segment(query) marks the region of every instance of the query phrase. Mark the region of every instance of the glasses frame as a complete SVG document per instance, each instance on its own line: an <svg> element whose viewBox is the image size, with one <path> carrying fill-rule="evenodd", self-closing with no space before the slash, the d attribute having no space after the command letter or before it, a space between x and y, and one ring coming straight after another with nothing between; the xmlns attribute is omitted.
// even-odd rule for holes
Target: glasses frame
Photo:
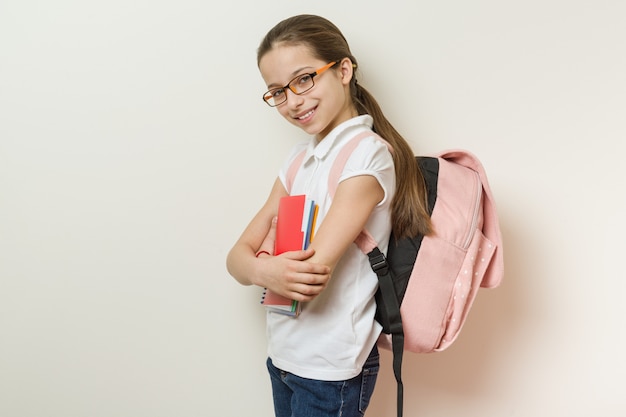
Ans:
<svg viewBox="0 0 626 417"><path fill-rule="evenodd" d="M331 68L336 65L339 61L333 61L311 73L301 74L297 76L290 80L288 84L282 87L273 88L269 90L263 94L263 100L268 106L273 107L279 106L287 101L287 95L285 92L285 99L278 103L272 105L268 100L272 100L272 92L278 90L286 90L288 89L292 92L297 95L301 95L311 90L315 86L314 79L316 76L321 74L325 71ZM294 87L290 86L295 81L299 79L304 76L310 76L312 83L311 87L305 90L300 92L296 92Z"/></svg>

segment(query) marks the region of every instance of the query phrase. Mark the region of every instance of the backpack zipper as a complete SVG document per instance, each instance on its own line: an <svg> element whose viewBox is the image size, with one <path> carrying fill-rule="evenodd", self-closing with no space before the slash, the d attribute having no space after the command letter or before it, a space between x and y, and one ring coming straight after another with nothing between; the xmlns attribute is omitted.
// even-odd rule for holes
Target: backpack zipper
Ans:
<svg viewBox="0 0 626 417"><path fill-rule="evenodd" d="M468 249L470 245L474 235L473 231L476 229L480 213L480 204L482 196L482 187L479 175L477 172L472 170L474 174L475 180L475 195L474 210L470 227L468 231L465 243L462 249Z"/></svg>

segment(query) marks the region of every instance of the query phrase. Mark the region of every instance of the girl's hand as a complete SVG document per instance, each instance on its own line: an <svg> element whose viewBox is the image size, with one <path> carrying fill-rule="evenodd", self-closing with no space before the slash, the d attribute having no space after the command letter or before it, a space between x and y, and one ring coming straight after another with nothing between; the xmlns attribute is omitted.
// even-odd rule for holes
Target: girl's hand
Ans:
<svg viewBox="0 0 626 417"><path fill-rule="evenodd" d="M265 284L258 284L290 299L301 301L310 301L322 292L330 278L330 268L324 265L305 262L315 253L313 249L288 252L275 257L271 256L273 252L276 233L276 216L272 221L269 232L257 252L257 258L264 260L260 267L259 280Z"/></svg>
<svg viewBox="0 0 626 417"><path fill-rule="evenodd" d="M258 280L255 284L269 289L278 294L293 300L302 301L311 301L324 290L330 278L330 267L306 261L315 253L313 249L286 252L278 256L259 255L259 261Z"/></svg>

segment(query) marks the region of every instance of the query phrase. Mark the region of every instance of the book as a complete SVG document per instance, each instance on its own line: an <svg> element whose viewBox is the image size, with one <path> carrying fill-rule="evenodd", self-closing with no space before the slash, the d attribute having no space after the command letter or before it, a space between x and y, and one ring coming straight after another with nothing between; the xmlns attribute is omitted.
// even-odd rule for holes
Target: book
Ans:
<svg viewBox="0 0 626 417"><path fill-rule="evenodd" d="M278 255L285 252L309 248L308 247L313 238L318 209L316 203L305 195L283 196L279 203L276 228L276 237L275 242L274 255ZM301 310L301 306L299 302L287 298L274 293L271 290L265 289L262 297L261 302L266 308L272 311L294 317L298 316Z"/></svg>

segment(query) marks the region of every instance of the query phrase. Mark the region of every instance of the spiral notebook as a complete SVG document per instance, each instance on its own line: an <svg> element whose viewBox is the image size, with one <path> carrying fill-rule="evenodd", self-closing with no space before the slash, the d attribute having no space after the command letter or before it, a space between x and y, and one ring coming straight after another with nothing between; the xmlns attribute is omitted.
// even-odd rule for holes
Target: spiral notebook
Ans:
<svg viewBox="0 0 626 417"><path fill-rule="evenodd" d="M281 198L279 205L276 228L276 235L274 255L278 255L284 252L305 249L308 247L313 238L314 231L318 208L314 201L306 197L306 195L296 195ZM265 289L262 296L261 302L268 310L285 315L296 317L300 314L301 306L299 302L284 297L274 293L270 290Z"/></svg>

